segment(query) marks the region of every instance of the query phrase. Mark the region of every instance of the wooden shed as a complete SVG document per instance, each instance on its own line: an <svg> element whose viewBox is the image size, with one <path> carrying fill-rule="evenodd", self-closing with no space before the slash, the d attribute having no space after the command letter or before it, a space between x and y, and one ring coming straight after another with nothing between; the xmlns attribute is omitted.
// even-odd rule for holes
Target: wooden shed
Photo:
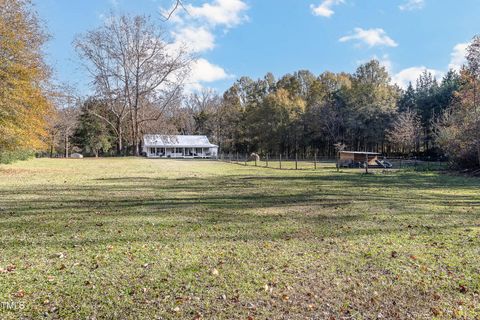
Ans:
<svg viewBox="0 0 480 320"><path fill-rule="evenodd" d="M340 152L340 156L339 163L340 161L340 166L350 166L351 164L364 163L368 158L368 164L373 166L377 164L376 160L379 160L380 153L369 152L353 151L342 151Z"/></svg>

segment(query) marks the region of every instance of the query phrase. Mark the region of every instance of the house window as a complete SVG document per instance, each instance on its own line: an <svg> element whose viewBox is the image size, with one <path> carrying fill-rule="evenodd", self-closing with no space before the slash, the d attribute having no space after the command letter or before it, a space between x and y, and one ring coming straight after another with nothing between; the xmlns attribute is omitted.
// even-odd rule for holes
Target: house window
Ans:
<svg viewBox="0 0 480 320"><path fill-rule="evenodd" d="M156 151L155 148L150 148L150 153L154 155L155 155Z"/></svg>

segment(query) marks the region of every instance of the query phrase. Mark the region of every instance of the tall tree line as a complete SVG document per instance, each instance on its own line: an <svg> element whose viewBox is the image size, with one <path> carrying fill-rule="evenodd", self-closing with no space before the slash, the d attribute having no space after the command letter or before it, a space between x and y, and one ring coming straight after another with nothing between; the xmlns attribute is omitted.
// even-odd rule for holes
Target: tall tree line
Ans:
<svg viewBox="0 0 480 320"><path fill-rule="evenodd" d="M194 93L189 99L182 117L188 115L189 119L182 122L190 125L177 128L181 132L210 135L225 153L252 152L276 154L280 153L292 156L296 153L311 155L315 153L331 157L335 152L334 144L341 143L353 150L375 151L391 154L435 156L441 155L435 132L436 124L455 99L455 95L461 85L461 76L454 71L448 72L443 79L437 80L429 72L424 72L415 83L404 90L393 84L387 70L376 59L359 66L354 74L326 72L318 76L304 69L277 79L269 72L263 79L254 80L247 77L239 78L221 97L211 92ZM205 105L198 100L211 101ZM205 95L211 96L205 100Z"/></svg>

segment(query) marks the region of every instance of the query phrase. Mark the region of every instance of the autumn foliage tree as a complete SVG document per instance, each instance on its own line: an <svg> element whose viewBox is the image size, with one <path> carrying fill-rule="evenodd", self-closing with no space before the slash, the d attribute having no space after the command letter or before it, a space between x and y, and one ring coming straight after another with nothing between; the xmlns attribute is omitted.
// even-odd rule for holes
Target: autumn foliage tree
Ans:
<svg viewBox="0 0 480 320"><path fill-rule="evenodd" d="M478 86L480 78L480 36L474 38L467 51L467 63L462 70L460 76L460 88L455 93L455 97L449 109L448 108L436 124L436 139L442 148L451 159L454 160L456 165L460 167L480 167L480 99Z"/></svg>
<svg viewBox="0 0 480 320"><path fill-rule="evenodd" d="M0 158L7 159L7 155L20 154L37 150L44 148L47 134L47 117L52 111L52 107L48 97L47 85L50 73L42 54L42 47L46 40L47 36L41 26L29 0L0 0Z"/></svg>

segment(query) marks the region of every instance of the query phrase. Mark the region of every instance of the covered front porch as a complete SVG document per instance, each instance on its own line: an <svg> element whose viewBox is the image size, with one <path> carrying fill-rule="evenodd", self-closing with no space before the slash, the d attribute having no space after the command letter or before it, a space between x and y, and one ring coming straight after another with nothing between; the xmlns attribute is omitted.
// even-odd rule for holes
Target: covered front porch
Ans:
<svg viewBox="0 0 480 320"><path fill-rule="evenodd" d="M148 157L153 158L191 158L189 159L198 158L211 158L213 155L210 148L205 148L183 147L165 147L167 148L161 147L149 147L148 150Z"/></svg>

